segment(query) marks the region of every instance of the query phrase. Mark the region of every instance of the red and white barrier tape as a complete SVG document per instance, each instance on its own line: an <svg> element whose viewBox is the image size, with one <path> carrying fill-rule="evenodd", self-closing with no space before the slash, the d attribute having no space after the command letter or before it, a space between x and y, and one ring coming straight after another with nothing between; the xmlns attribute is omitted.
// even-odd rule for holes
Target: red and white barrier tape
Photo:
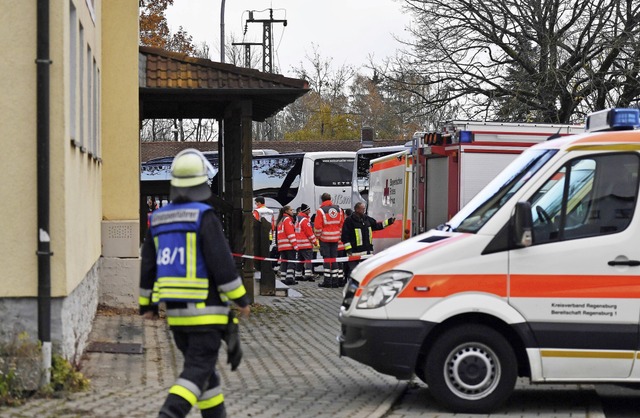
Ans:
<svg viewBox="0 0 640 418"><path fill-rule="evenodd" d="M233 257L237 257L265 261L279 262L298 263L304 264L307 263L329 263L342 262L357 261L362 260L373 256L370 254L334 258L330 258L307 260L302 261L298 260L289 260L278 258L273 258L240 254L236 253L232 253Z"/></svg>

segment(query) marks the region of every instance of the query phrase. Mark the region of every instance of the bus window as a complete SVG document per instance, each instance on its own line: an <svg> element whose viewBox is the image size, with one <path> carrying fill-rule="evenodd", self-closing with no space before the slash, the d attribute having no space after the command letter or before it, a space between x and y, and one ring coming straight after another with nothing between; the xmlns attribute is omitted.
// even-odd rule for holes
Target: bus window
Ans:
<svg viewBox="0 0 640 418"><path fill-rule="evenodd" d="M317 186L350 186L352 182L352 173L354 161L353 158L326 158L322 159L318 159L314 161L314 184Z"/></svg>
<svg viewBox="0 0 640 418"><path fill-rule="evenodd" d="M274 199L284 205L296 196L300 182L300 175L302 164L302 155L298 156L284 156L254 157L252 166L253 176L253 186L254 196L261 196Z"/></svg>

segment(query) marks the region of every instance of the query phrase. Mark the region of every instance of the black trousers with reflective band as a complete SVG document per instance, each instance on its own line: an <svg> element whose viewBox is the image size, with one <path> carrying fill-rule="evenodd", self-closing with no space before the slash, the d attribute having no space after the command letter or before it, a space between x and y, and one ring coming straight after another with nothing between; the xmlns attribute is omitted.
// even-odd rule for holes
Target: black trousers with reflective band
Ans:
<svg viewBox="0 0 640 418"><path fill-rule="evenodd" d="M286 280L294 280L296 264L282 261L280 268L281 275L285 277ZM295 250L286 250L284 251L280 251L280 257L285 260L296 260L297 255Z"/></svg>
<svg viewBox="0 0 640 418"><path fill-rule="evenodd" d="M300 263L296 265L296 277L312 277L312 263ZM298 260L303 261L312 260L313 256L313 251L310 247L309 249L300 249L298 252Z"/></svg>
<svg viewBox="0 0 640 418"><path fill-rule="evenodd" d="M179 378L190 382L203 392L220 386L220 380L215 369L222 338L222 331L209 328L200 332L196 331L182 331L173 327L173 336L176 345L183 355L184 359L183 369ZM162 407L160 413L172 418L183 418L188 414L192 407L191 403L183 397L169 393ZM206 418L218 418L225 417L224 402L213 408L202 410L202 416Z"/></svg>
<svg viewBox="0 0 640 418"><path fill-rule="evenodd" d="M338 254L338 242L328 242L320 241L320 252L323 258L337 258ZM324 262L323 264L324 274L323 274L325 281L329 281L333 278L337 279L338 269L338 263L334 262Z"/></svg>

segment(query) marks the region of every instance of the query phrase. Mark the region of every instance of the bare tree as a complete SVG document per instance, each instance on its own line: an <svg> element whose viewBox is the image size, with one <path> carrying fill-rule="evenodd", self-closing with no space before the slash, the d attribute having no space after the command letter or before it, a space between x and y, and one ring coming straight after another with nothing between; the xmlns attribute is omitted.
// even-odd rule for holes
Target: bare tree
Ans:
<svg viewBox="0 0 640 418"><path fill-rule="evenodd" d="M346 105L346 87L356 73L355 69L351 66L345 64L334 70L331 58L323 58L320 53L318 45L312 43L312 54L305 54L306 63L300 62L299 66L291 69L297 77L305 79L309 82L311 88L322 98L331 102L336 105Z"/></svg>
<svg viewBox="0 0 640 418"><path fill-rule="evenodd" d="M637 103L640 96L640 3L636 0L405 0L405 10L414 15L414 25L409 29L413 39L407 43L408 49L388 62L388 68L382 73L387 82L413 95L424 114L436 113L448 107L461 117L489 119L499 117L509 120L534 120L539 122L562 123L581 121L587 112L611 106L629 106Z"/></svg>
<svg viewBox="0 0 640 418"><path fill-rule="evenodd" d="M171 33L166 20L165 12L168 6L172 5L175 0L139 0L140 20L140 45L159 47L170 51L181 52L193 57L210 59L210 47L204 42L198 47L193 44L193 38L181 25L176 33ZM217 124L215 120L207 119L174 119L170 120L162 119L155 120L143 120L141 135L141 141L210 141L217 140Z"/></svg>
<svg viewBox="0 0 640 418"><path fill-rule="evenodd" d="M333 68L332 59L322 57L316 44L312 44L312 53L305 56L306 62L300 62L299 67L293 67L292 71L296 77L307 80L312 91L299 99L285 109L281 118L282 124L282 131L287 133L286 137L298 139L317 139L322 138L337 139L358 138L360 118L351 114L349 107L348 85L356 74L355 69L348 65L343 65L336 69Z"/></svg>

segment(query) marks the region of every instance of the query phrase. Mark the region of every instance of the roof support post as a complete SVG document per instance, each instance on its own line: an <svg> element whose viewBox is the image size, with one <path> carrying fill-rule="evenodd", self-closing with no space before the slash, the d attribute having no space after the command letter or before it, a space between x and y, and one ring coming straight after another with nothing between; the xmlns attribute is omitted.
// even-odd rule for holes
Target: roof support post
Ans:
<svg viewBox="0 0 640 418"><path fill-rule="evenodd" d="M231 220L230 243L232 252L253 255L254 251L253 223L254 219L252 214L253 206L252 161L252 103L249 99L234 102L226 108L224 125L225 129L224 136L225 140L224 157L226 161L225 168L225 200L231 202L233 207ZM252 303L254 299L254 264L252 259L243 259L236 259L238 271L242 274L243 282Z"/></svg>

